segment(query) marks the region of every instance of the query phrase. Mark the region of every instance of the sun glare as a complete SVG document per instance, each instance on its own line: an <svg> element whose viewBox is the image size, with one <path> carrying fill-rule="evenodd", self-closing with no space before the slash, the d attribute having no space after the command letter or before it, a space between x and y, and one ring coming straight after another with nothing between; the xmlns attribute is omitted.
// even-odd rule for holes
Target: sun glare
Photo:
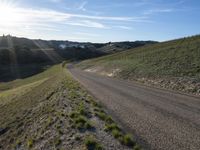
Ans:
<svg viewBox="0 0 200 150"><path fill-rule="evenodd" d="M21 20L22 22L23 17L18 11L17 7L14 4L3 2L0 1L0 24L6 26L13 26L17 25Z"/></svg>

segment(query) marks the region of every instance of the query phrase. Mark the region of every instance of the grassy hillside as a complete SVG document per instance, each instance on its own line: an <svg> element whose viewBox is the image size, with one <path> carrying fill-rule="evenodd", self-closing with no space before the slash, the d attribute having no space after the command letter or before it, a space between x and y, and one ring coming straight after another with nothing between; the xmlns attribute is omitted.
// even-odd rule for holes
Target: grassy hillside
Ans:
<svg viewBox="0 0 200 150"><path fill-rule="evenodd" d="M93 98L84 88L80 86L78 82L74 81L66 69L60 65L56 65L49 68L41 73L31 77L2 84L0 84L0 149L6 150L23 149L46 149L50 150L59 149L89 149L99 150L104 149L124 149L128 150L133 148L140 149L135 143L132 136L125 133Z"/></svg>
<svg viewBox="0 0 200 150"><path fill-rule="evenodd" d="M200 36L194 36L192 37L184 38L176 40L170 41L165 42L152 45L149 45L129 50L124 52L119 53L82 62L80 65L83 68L101 68L98 70L102 71L115 72L114 76L127 79L137 79L141 78L154 79L163 79L172 78L169 80L176 78L186 78L193 79L192 82L200 82ZM199 87L195 87L197 88L193 90L198 90Z"/></svg>

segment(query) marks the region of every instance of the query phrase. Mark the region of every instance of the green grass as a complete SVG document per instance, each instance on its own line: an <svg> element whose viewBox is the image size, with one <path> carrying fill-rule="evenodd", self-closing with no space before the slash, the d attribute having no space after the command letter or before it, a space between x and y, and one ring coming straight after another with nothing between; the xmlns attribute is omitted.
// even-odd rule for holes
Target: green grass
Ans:
<svg viewBox="0 0 200 150"><path fill-rule="evenodd" d="M43 78L45 79L41 79L37 81L35 81L31 83L19 86L20 87L12 87L12 89L6 90L0 93L0 104L4 104L4 106L7 102L8 103L14 99L15 99L29 92L33 89L35 88L47 80L49 78Z"/></svg>
<svg viewBox="0 0 200 150"><path fill-rule="evenodd" d="M21 109L25 110L29 107L34 106L41 97L51 95L52 91L51 90L51 86L55 86L54 85L57 81L62 79L61 77L63 74L63 70L60 65L56 65L39 74L26 79L18 80L2 84L0 84L0 89L3 90L0 94L0 105L1 105L5 106L1 108L0 115L1 118L0 123L3 124L9 121L9 117L7 116L15 117L10 115L13 113L17 116L17 114ZM7 120L4 120L4 116L5 118ZM55 78L54 79L54 80L51 79Z"/></svg>
<svg viewBox="0 0 200 150"><path fill-rule="evenodd" d="M49 100L56 92L57 88L61 86L60 84L65 76L65 69L62 68L60 64L55 66L51 67L41 73L36 75L29 78L14 81L6 83L0 85L1 90L3 89L0 94L0 103L1 107L0 112L0 128L7 129L9 130L1 136L0 141L1 145L9 146L5 149L11 149L17 146L23 146L29 148L34 147L35 143L37 143L37 138L40 138L42 134L51 128L51 125L56 123L55 116L56 114L54 109L56 105L57 100L55 97L53 102ZM43 117L40 124L35 125L36 119ZM38 129L37 132L33 131L33 124L35 128L40 128L40 130ZM30 136L32 138L26 138Z"/></svg>
<svg viewBox="0 0 200 150"><path fill-rule="evenodd" d="M18 79L13 81L2 83L0 85L0 91L2 91L12 89L23 86L28 85L32 83L38 82L38 81L42 80L47 79L59 73L60 73L61 69L61 66L60 65L57 65L50 67L43 72L27 78L23 79Z"/></svg>
<svg viewBox="0 0 200 150"><path fill-rule="evenodd" d="M166 42L150 45L145 46L137 48L107 56L82 62L79 66L83 68L87 68L100 66L104 68L109 70L114 69L119 69L120 71L117 76L122 78L145 77L184 77L182 76L195 78L199 80L200 78L200 36L192 36L194 37L185 38Z"/></svg>

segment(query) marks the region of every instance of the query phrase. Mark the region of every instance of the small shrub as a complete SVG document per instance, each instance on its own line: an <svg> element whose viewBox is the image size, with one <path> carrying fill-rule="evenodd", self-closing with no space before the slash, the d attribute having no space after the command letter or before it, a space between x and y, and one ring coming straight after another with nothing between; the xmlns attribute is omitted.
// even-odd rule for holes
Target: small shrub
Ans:
<svg viewBox="0 0 200 150"><path fill-rule="evenodd" d="M91 122L90 123L89 121L85 123L85 128L88 129L92 129L94 127Z"/></svg>
<svg viewBox="0 0 200 150"><path fill-rule="evenodd" d="M103 148L96 140L93 136L88 136L90 137L86 137L84 144L85 143L87 149L90 150L103 150Z"/></svg>
<svg viewBox="0 0 200 150"><path fill-rule="evenodd" d="M76 128L81 129L89 129L93 128L93 126L91 122L89 122L87 118L83 116L79 115L81 116L78 116L78 117L74 119L74 121Z"/></svg>
<svg viewBox="0 0 200 150"><path fill-rule="evenodd" d="M106 124L105 127L105 131L119 130L120 132L120 128L116 125L118 124L113 123L111 124Z"/></svg>
<svg viewBox="0 0 200 150"><path fill-rule="evenodd" d="M127 146L134 146L135 144L135 143L132 138L133 137L129 134L125 134L127 135L124 135L121 142L123 142L121 143Z"/></svg>
<svg viewBox="0 0 200 150"><path fill-rule="evenodd" d="M79 117L75 118L75 123L78 124L79 123L84 124L88 121L87 120L86 118L82 116L77 116Z"/></svg>
<svg viewBox="0 0 200 150"><path fill-rule="evenodd" d="M122 136L122 134L119 130L115 129L113 130L112 131L112 135L116 138L118 138Z"/></svg>
<svg viewBox="0 0 200 150"><path fill-rule="evenodd" d="M107 119L107 115L105 113L99 112L95 112L95 115L99 117L101 120L105 121Z"/></svg>
<svg viewBox="0 0 200 150"><path fill-rule="evenodd" d="M112 120L111 116L108 116L105 121L108 123L114 123L113 118Z"/></svg>

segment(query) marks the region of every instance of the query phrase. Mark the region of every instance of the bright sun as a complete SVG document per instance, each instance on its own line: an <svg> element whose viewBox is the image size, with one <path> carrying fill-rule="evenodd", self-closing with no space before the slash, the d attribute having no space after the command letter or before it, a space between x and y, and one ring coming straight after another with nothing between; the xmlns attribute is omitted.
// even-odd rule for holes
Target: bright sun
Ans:
<svg viewBox="0 0 200 150"><path fill-rule="evenodd" d="M23 20L23 16L18 12L18 8L12 3L10 3L3 1L2 3L0 0L0 24L6 27L7 26L14 26L18 24L19 22Z"/></svg>

